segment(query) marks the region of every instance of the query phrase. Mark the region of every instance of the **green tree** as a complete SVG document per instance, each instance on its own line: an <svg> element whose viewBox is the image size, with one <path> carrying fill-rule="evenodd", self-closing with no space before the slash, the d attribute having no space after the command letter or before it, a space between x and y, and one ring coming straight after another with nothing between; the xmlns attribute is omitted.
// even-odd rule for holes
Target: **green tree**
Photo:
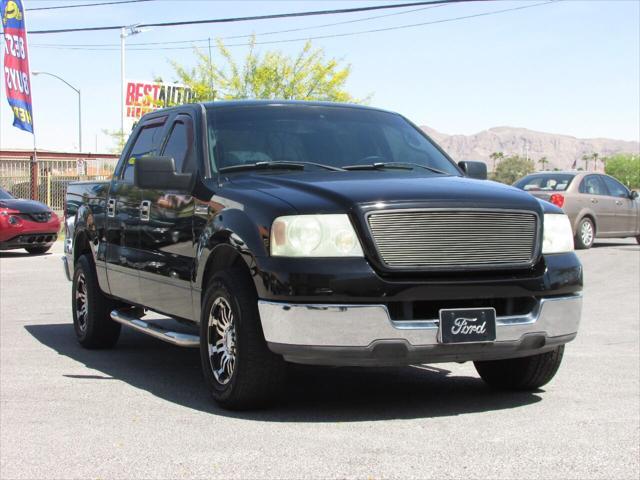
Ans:
<svg viewBox="0 0 640 480"><path fill-rule="evenodd" d="M629 188L640 188L640 155L636 154L618 154L607 158L605 170L606 173L616 178L623 183Z"/></svg>
<svg viewBox="0 0 640 480"><path fill-rule="evenodd" d="M597 170L597 163L599 158L599 154L594 152L595 153L587 154L582 155L582 159L585 163L585 168L584 170L588 171L589 169L589 162L593 161L593 165Z"/></svg>
<svg viewBox="0 0 640 480"><path fill-rule="evenodd" d="M103 129L102 133L110 137L113 143L112 144L113 146L109 149L109 153L120 154L124 148L127 140L127 137L122 130L113 130Z"/></svg>
<svg viewBox="0 0 640 480"><path fill-rule="evenodd" d="M497 167L496 170L492 176L492 179L506 184L512 184L519 179L535 170L534 161L515 155L503 159Z"/></svg>
<svg viewBox="0 0 640 480"><path fill-rule="evenodd" d="M493 162L492 163L492 171L495 172L497 163L504 158L504 156L503 152L493 152L490 156Z"/></svg>
<svg viewBox="0 0 640 480"><path fill-rule="evenodd" d="M233 56L221 40L217 39L217 56L221 62L213 62L207 52L197 49L195 51L197 62L194 67L188 68L175 61L171 62L180 82L192 88L194 95L193 101L240 99L287 99L353 102L367 101L355 99L345 90L345 85L351 71L350 65L345 65L335 58L326 58L323 49L313 47L309 40L296 56L289 56L277 51L268 51L263 54L257 53L255 47L255 37L250 43L248 52L240 64Z"/></svg>

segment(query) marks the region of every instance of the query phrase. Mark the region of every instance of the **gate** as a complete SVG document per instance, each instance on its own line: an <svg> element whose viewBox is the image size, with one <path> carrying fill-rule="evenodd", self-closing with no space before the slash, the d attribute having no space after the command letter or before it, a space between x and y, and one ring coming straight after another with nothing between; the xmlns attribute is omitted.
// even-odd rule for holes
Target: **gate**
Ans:
<svg viewBox="0 0 640 480"><path fill-rule="evenodd" d="M0 186L16 197L38 200L46 204L55 211L59 212L63 211L67 185L72 182L83 180L106 180L111 178L119 157L111 154L84 154L60 152L36 152L35 159L32 151L0 151Z"/></svg>

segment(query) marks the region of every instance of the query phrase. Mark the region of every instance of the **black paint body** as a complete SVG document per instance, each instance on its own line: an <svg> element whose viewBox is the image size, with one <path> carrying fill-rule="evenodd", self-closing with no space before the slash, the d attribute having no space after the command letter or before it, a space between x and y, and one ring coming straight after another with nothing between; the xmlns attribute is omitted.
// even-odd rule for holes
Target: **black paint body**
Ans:
<svg viewBox="0 0 640 480"><path fill-rule="evenodd" d="M207 122L214 118L216 109L244 108L270 104L257 102L219 103L206 105L186 105L146 115L131 135L113 179L109 181L75 183L68 187L66 219L68 244L65 251L71 266L80 253L90 251L95 258L100 286L106 293L132 303L183 319L199 322L202 290L212 272L239 262L253 278L259 299L306 303L378 303L398 304L425 301L526 298L570 294L582 289L582 266L573 253L544 256L538 253L534 266L525 269L496 271L394 272L386 268L378 256L365 221L365 213L382 208L470 208L524 210L537 214L541 224L544 211L558 213L557 208L515 188L492 182L451 175L444 176L421 170L349 171L315 171L275 170L246 171L223 174L212 173L208 147ZM190 153L197 165L195 186L191 192L162 191L139 188L122 178L132 143L141 129L150 122L162 125L152 154L162 155L163 145L178 116L188 117L191 127ZM307 213L347 213L361 241L365 257L311 259L272 257L269 253L270 228L277 216ZM143 201L149 204L149 219L140 221ZM281 108L309 108L308 104L284 103ZM110 210L110 199L116 207Z"/></svg>

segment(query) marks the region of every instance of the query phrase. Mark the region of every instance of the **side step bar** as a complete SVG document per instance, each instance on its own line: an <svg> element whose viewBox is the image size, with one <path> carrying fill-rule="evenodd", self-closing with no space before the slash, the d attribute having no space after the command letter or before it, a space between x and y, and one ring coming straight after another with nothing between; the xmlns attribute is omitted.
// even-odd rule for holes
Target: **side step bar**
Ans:
<svg viewBox="0 0 640 480"><path fill-rule="evenodd" d="M110 315L112 320L151 336L172 344L183 347L198 348L200 344L199 336L186 333L178 332L167 330L149 321L144 320L132 315L125 310L113 310Z"/></svg>

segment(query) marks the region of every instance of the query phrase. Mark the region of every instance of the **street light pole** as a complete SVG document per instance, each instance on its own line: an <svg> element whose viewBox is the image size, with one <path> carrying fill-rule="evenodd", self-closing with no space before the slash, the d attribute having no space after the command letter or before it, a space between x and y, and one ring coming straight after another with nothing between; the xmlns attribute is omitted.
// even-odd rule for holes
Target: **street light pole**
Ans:
<svg viewBox="0 0 640 480"><path fill-rule="evenodd" d="M120 61L121 77L121 132L122 138L124 141L125 133L125 124L126 116L125 103L126 95L125 62L125 41L126 37L140 33L141 33L145 30L138 28L137 24L125 27L122 27L120 31L120 53L121 57Z"/></svg>
<svg viewBox="0 0 640 480"><path fill-rule="evenodd" d="M48 72L40 71L33 71L32 73L34 76L39 75L47 75L57 79L65 84L70 88L76 92L78 96L78 148L79 152L82 152L82 121L81 94L81 90L75 87L65 80L57 75Z"/></svg>

